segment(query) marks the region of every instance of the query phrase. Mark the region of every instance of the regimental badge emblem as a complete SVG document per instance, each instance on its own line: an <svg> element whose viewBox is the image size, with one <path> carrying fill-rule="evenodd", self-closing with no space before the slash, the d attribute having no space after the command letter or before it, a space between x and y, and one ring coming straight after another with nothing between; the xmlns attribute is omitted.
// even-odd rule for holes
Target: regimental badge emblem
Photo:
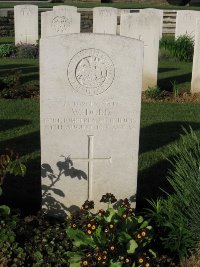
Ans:
<svg viewBox="0 0 200 267"><path fill-rule="evenodd" d="M73 56L68 66L67 73L69 81L72 87L81 94L90 95L90 96L95 95L101 94L109 88L113 82L115 74L114 64L108 55L104 52L100 50L91 48L92 49L88 49L82 50Z"/></svg>

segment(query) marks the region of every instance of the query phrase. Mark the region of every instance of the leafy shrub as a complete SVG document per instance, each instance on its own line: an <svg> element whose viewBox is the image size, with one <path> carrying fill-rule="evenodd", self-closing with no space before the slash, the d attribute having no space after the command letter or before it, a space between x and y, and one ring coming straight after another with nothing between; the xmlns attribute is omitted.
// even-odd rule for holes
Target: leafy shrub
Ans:
<svg viewBox="0 0 200 267"><path fill-rule="evenodd" d="M180 61L191 62L193 60L194 46L194 41L192 37L188 35L181 35L183 36L179 36L175 41L175 49L174 54L175 52L175 57L177 57Z"/></svg>
<svg viewBox="0 0 200 267"><path fill-rule="evenodd" d="M184 35L180 36L176 39L167 37L163 37L160 41L160 47L162 51L162 53L166 54L165 50L170 52L172 58L175 58L180 61L188 62L192 61L193 57L194 47L194 42L193 38L189 35Z"/></svg>
<svg viewBox="0 0 200 267"><path fill-rule="evenodd" d="M21 58L27 58L34 59L39 57L39 47L38 45L26 44L18 44L16 47L16 57Z"/></svg>
<svg viewBox="0 0 200 267"><path fill-rule="evenodd" d="M14 44L0 44L0 57L9 57L14 55L16 51L16 48Z"/></svg>
<svg viewBox="0 0 200 267"><path fill-rule="evenodd" d="M39 96L39 86L33 83L34 82L30 82L22 85L9 88L6 88L1 91L0 95L2 98L11 99L17 99L30 98L34 98Z"/></svg>
<svg viewBox="0 0 200 267"><path fill-rule="evenodd" d="M39 85L36 83L32 81L22 84L21 79L22 81L22 74L21 70L17 70L14 70L8 74L1 78L0 83L0 96L1 98L12 99L32 98L40 96L39 95Z"/></svg>
<svg viewBox="0 0 200 267"><path fill-rule="evenodd" d="M8 74L1 78L0 83L0 97L5 98L14 98L12 92L15 92L21 85L21 81L22 73L21 71L17 69L12 71Z"/></svg>
<svg viewBox="0 0 200 267"><path fill-rule="evenodd" d="M181 145L175 145L170 149L177 154L171 162L174 169L169 172L168 180L174 191L171 195L167 194L167 199L159 199L156 201L149 201L152 207L148 212L151 222L157 229L158 237L163 247L169 251L173 255L178 255L179 259L182 261L189 251L198 247L200 240L200 232L199 228L200 220L200 210L199 206L200 200L200 173L199 169L200 155L200 142L194 133L190 128L190 133L185 130L186 136L181 136Z"/></svg>
<svg viewBox="0 0 200 267"><path fill-rule="evenodd" d="M0 235L0 266L8 266L9 259L11 258L15 259L15 266L21 266L21 261L19 261L22 255L23 249L19 247L16 242L15 244L17 223L19 222L19 216L15 214L10 215L11 211L9 207L5 205L0 205L0 230L1 228ZM12 151L7 149L4 154L0 154L0 197L2 194L2 189L1 187L5 178L8 174L24 176L26 172L26 167L21 161L18 154ZM16 260L16 253L18 257Z"/></svg>
<svg viewBox="0 0 200 267"><path fill-rule="evenodd" d="M191 1L189 0L167 0L167 1L169 4L183 6L189 3Z"/></svg>
<svg viewBox="0 0 200 267"><path fill-rule="evenodd" d="M118 207L114 208L109 205L117 201L113 195L108 193L102 197L102 202L108 203L108 208L105 211L101 210L96 214L89 211L94 207L93 201L86 201L83 206L80 212L73 214L70 220L70 226L67 230L67 235L72 242L72 251L68 252L69 262L71 267L75 264L78 266L125 266L152 266L153 262L155 262L155 254L151 248L152 228L140 215L139 217L135 216L134 211L131 207L127 198L119 203Z"/></svg>
<svg viewBox="0 0 200 267"><path fill-rule="evenodd" d="M145 92L145 94L146 98L155 99L159 99L163 97L163 91L157 86L153 86L155 87L148 87L148 88Z"/></svg>
<svg viewBox="0 0 200 267"><path fill-rule="evenodd" d="M17 69L10 71L10 73L1 78L2 85L3 83L5 87L5 88L9 88L18 87L16 86L21 85L21 82L22 74L21 70Z"/></svg>

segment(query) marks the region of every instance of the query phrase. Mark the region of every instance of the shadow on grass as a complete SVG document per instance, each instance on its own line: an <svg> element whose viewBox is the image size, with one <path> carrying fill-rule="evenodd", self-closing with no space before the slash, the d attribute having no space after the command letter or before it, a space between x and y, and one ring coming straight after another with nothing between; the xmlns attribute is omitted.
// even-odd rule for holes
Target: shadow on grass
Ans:
<svg viewBox="0 0 200 267"><path fill-rule="evenodd" d="M137 194L136 202L137 204L137 210L138 212L142 211L143 207L144 208L150 207L146 199L155 199L162 196L166 196L166 195L160 188L170 193L171 189L171 188L166 178L168 171L171 167L171 165L168 160L163 160L158 163L138 173Z"/></svg>
<svg viewBox="0 0 200 267"><path fill-rule="evenodd" d="M140 154L153 150L157 149L174 141L178 139L183 132L182 128L188 128L188 126L191 126L193 130L199 130L200 128L200 123L188 122L180 121L176 121L174 122L168 122L153 124L147 127L141 128L140 133L140 139L139 143L140 145L139 150L139 154Z"/></svg>
<svg viewBox="0 0 200 267"><path fill-rule="evenodd" d="M175 80L177 86L178 85L186 82L190 82L191 80L191 73L186 73L188 74L178 75L180 76L173 74L176 76L165 77L167 78L162 78L158 79L158 86L163 90L169 91L173 91L173 86L172 84Z"/></svg>
<svg viewBox="0 0 200 267"><path fill-rule="evenodd" d="M37 70L37 67L33 67L33 64L24 64L18 63L20 64L4 64L0 65L0 72L3 73L5 72L5 74L8 70L13 69L20 69L27 68L25 69L30 68L36 68Z"/></svg>
<svg viewBox="0 0 200 267"><path fill-rule="evenodd" d="M161 160L157 163L149 167L142 171L138 171L137 194L137 211L142 211L143 208L147 208L149 205L146 199L155 199L162 196L167 196L161 189L161 188L169 193L172 192L172 189L168 182L166 178L168 174L169 169L171 170L173 168L169 161L172 160L175 155L174 155L165 160ZM200 130L200 123L176 121L178 122L172 122L158 123L141 129L140 136L140 147L139 154L155 150L174 141L178 140L183 132L182 127L188 129L190 125L193 130Z"/></svg>
<svg viewBox="0 0 200 267"><path fill-rule="evenodd" d="M0 202L16 208L20 208L24 215L33 214L41 208L41 162L39 157L29 161L27 165L27 173L25 177L7 177L3 186L3 190L4 194ZM169 192L172 191L166 179L168 171L171 167L170 163L166 160L160 160L159 162L153 165L138 173L137 200L137 211L141 211L143 207L148 207L147 199L155 199L160 196L165 195L160 189L161 188ZM140 142L140 154L159 148L172 142L180 138L180 134L183 132L181 127L190 125L195 130L200 129L200 125L198 123L177 121L179 122L174 122L158 123L141 129ZM7 147L14 148L21 154L28 154L40 149L40 144L39 131L38 131L2 142L0 142L0 147Z"/></svg>
<svg viewBox="0 0 200 267"><path fill-rule="evenodd" d="M158 70L158 73L170 72L171 71L180 70L180 68L169 67L165 67L164 69L164 67L160 67Z"/></svg>
<svg viewBox="0 0 200 267"><path fill-rule="evenodd" d="M15 176L7 176L2 186L3 190L3 195L1 196L0 203L8 205L13 208L19 208L23 216L24 215L34 214L41 209L41 182L40 173L41 161L39 157L38 157L27 164L27 173L25 177Z"/></svg>
<svg viewBox="0 0 200 267"><path fill-rule="evenodd" d="M39 79L39 73L34 73L36 74L31 73L30 74L22 77L22 80L24 83L32 81L38 81Z"/></svg>
<svg viewBox="0 0 200 267"><path fill-rule="evenodd" d="M10 119L0 119L0 132L19 127L31 124L31 121L26 120Z"/></svg>
<svg viewBox="0 0 200 267"><path fill-rule="evenodd" d="M18 137L9 139L10 140L1 141L0 144L1 149L3 150L7 148L13 149L13 150L18 152L20 155L24 155L29 154L36 151L40 149L40 132L38 131L36 131L31 133L19 136Z"/></svg>

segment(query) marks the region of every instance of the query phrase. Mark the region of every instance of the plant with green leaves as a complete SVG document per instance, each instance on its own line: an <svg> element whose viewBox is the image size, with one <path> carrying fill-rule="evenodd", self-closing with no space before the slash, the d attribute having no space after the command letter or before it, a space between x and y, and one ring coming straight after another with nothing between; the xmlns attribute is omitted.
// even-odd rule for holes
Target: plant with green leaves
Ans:
<svg viewBox="0 0 200 267"><path fill-rule="evenodd" d="M175 39L170 37L163 37L160 41L160 48L165 55L165 51L169 51L173 60L176 59L180 61L187 62L191 62L193 58L194 46L194 41L193 37L187 34L179 36Z"/></svg>
<svg viewBox="0 0 200 267"><path fill-rule="evenodd" d="M199 206L200 200L200 141L191 128L189 132L184 129L185 135L181 135L181 145L173 145L170 151L177 154L170 161L174 169L169 171L169 175L167 178L173 190L173 194L167 194L166 199L159 199L155 201L149 201L151 208L147 210L147 214L150 219L153 226L154 226L157 233L157 239L166 250L172 255L178 255L178 260L182 261L186 257L189 252L198 248L200 241L200 232L199 228L200 220L200 210Z"/></svg>
<svg viewBox="0 0 200 267"><path fill-rule="evenodd" d="M160 86L155 86L153 87L148 87L148 88L145 92L145 94L146 98L155 99L155 100L160 99L163 97L163 91L158 87Z"/></svg>
<svg viewBox="0 0 200 267"><path fill-rule="evenodd" d="M16 48L14 44L0 44L0 57L9 57L15 55L16 51Z"/></svg>
<svg viewBox="0 0 200 267"><path fill-rule="evenodd" d="M175 79L172 83L171 81L173 93L174 97L178 97L179 95L179 91L180 89L178 85L177 84L176 80Z"/></svg>
<svg viewBox="0 0 200 267"><path fill-rule="evenodd" d="M4 154L1 154L0 157L0 197L2 194L2 185L6 175L11 174L17 176L17 175L22 176L24 176L26 172L26 167L21 161L18 154L15 153L11 150L7 149ZM9 215L10 213L10 209L9 207L5 205L1 205L0 208L0 216L5 215Z"/></svg>
<svg viewBox="0 0 200 267"><path fill-rule="evenodd" d="M141 216L136 216L133 207L132 209L128 199L120 200L116 208L109 206L117 201L111 193L108 193L102 197L101 202L108 203L108 208L105 210L101 210L95 214L90 211L94 208L94 201L86 201L79 212L72 214L70 221L70 226L67 230L67 236L72 242L73 247L70 252L67 252L70 267L87 266L100 266L119 267L123 266L140 267L151 267L156 258L156 255L152 249L151 244L153 233L152 228L146 220Z"/></svg>
<svg viewBox="0 0 200 267"><path fill-rule="evenodd" d="M26 167L21 161L19 157L19 154L13 152L12 150L6 149L5 153L0 155L0 197L2 194L2 185L5 178L8 174L11 174L17 176L17 175L22 176L24 176L26 172ZM10 209L9 207L5 205L1 205L0 208L0 216L5 216L10 214Z"/></svg>
<svg viewBox="0 0 200 267"><path fill-rule="evenodd" d="M16 214L11 214L10 208L6 205L1 205L0 208L0 250L1 251L0 256L0 264L2 264L1 259L6 262L8 262L10 258L17 254L18 256L17 263L19 263L19 267L24 254L22 249L18 245L15 241L16 235L15 230L19 221L19 216ZM0 155L0 197L3 193L2 188L3 182L7 175L24 176L26 172L26 167L21 161L18 154L12 151L7 149L4 153Z"/></svg>

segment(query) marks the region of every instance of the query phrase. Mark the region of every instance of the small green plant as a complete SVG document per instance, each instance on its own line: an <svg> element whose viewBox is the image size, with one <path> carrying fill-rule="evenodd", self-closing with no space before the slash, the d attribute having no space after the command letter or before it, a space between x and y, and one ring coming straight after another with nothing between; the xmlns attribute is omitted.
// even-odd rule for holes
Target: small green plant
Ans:
<svg viewBox="0 0 200 267"><path fill-rule="evenodd" d="M27 44L18 44L16 47L16 57L21 58L27 58L34 59L39 57L39 47L37 43L37 45Z"/></svg>
<svg viewBox="0 0 200 267"><path fill-rule="evenodd" d="M153 86L155 87L148 87L148 88L145 92L145 94L146 98L155 99L155 100L157 99L161 99L163 96L163 91L157 86Z"/></svg>
<svg viewBox="0 0 200 267"><path fill-rule="evenodd" d="M191 62L193 59L194 45L194 41L192 36L186 34L185 35L179 36L175 41L175 48L174 53L175 57L176 57L181 61L187 62Z"/></svg>
<svg viewBox="0 0 200 267"><path fill-rule="evenodd" d="M18 245L15 241L16 237L16 232L17 224L19 221L19 216L15 214L11 214L10 208L6 205L0 205L0 230L1 228L0 235L0 264L7 263L9 262L9 259L15 257L16 253L19 256L15 263L20 265L21 263L20 258L23 251ZM3 193L2 188L3 182L6 176L10 174L17 176L24 176L26 172L26 167L21 161L18 154L12 151L7 149L4 153L0 155L0 197Z"/></svg>
<svg viewBox="0 0 200 267"><path fill-rule="evenodd" d="M185 35L179 36L179 37L175 39L170 37L163 37L160 41L160 48L162 52L160 56L161 58L163 53L165 56L166 52L169 57L168 52L172 55L171 56L172 60L176 59L180 61L187 62L191 62L193 58L194 46L194 41L192 36L186 34Z"/></svg>
<svg viewBox="0 0 200 267"><path fill-rule="evenodd" d="M32 81L22 84L22 74L21 70L15 69L17 70L14 70L5 76L1 78L0 83L0 96L1 98L10 99L16 99L29 98L38 97L39 95L39 85L33 81Z"/></svg>
<svg viewBox="0 0 200 267"><path fill-rule="evenodd" d="M178 97L179 95L179 88L180 90L179 86L178 86L176 81L174 80L172 83L171 81L173 92L174 97Z"/></svg>
<svg viewBox="0 0 200 267"><path fill-rule="evenodd" d="M126 199L120 201L118 207L114 208L109 205L117 201L111 193L108 193L102 197L101 202L108 203L108 208L105 210L101 210L96 214L92 213L90 210L94 208L94 201L86 201L83 205L81 211L72 215L70 222L70 226L67 230L67 235L71 241L73 246L71 251L67 253L69 260L69 266L107 266L111 267L118 266L135 266L139 267L146 266L153 266L156 256L151 247L151 242L153 233L152 228L141 216L135 216L133 207L131 209L130 202Z"/></svg>
<svg viewBox="0 0 200 267"><path fill-rule="evenodd" d="M13 44L0 44L0 57L10 57L15 55L16 49L15 45Z"/></svg>
<svg viewBox="0 0 200 267"><path fill-rule="evenodd" d="M11 174L17 176L17 175L22 176L24 176L26 172L26 167L21 161L18 154L15 153L11 150L6 149L5 153L0 155L0 197L2 194L2 185L5 178L8 174ZM0 206L0 215L9 215L10 213L10 209L8 206L4 205Z"/></svg>

